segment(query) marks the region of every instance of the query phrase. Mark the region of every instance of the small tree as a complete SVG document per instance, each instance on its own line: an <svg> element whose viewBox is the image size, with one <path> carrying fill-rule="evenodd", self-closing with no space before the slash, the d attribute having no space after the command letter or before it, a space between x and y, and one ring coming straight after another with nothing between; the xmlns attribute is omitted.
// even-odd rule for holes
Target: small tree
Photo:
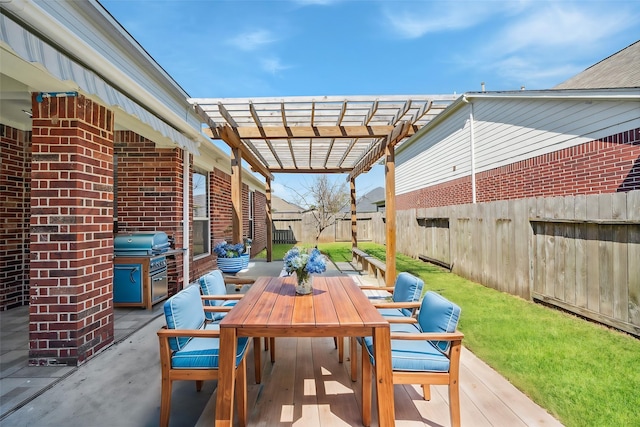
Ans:
<svg viewBox="0 0 640 427"><path fill-rule="evenodd" d="M304 187L304 192L300 192L295 189L292 189L297 196L295 202L306 207L313 215L315 221L316 229L315 241L317 243L322 232L327 228L336 223L340 211L350 203L350 197L345 180L341 183L335 182L331 183L326 175L317 175L311 185Z"/></svg>

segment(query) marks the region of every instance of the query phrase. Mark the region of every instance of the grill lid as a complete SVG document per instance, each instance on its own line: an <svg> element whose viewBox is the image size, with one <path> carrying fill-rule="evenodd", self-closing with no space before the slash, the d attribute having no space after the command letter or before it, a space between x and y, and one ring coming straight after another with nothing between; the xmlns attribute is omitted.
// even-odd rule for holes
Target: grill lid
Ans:
<svg viewBox="0 0 640 427"><path fill-rule="evenodd" d="M114 239L114 249L115 255L150 255L163 253L169 250L170 245L167 234L163 232L155 232L151 233L144 233L117 235Z"/></svg>

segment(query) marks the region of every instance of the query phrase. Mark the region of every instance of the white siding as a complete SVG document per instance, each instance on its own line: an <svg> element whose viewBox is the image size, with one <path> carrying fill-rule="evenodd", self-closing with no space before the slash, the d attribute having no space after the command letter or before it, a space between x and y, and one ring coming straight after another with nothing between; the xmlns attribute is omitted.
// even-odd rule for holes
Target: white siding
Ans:
<svg viewBox="0 0 640 427"><path fill-rule="evenodd" d="M640 127L640 102L636 100L587 100L537 99L473 99L476 172L481 172L604 137ZM463 106L410 145L403 145L396 156L396 193L401 194L470 175L471 171L469 116L470 106Z"/></svg>
<svg viewBox="0 0 640 427"><path fill-rule="evenodd" d="M401 194L417 190L424 187L433 185L470 174L469 128L468 124L469 108L461 108L455 112L445 121L431 131L418 142L406 147L402 147L396 157L396 193Z"/></svg>

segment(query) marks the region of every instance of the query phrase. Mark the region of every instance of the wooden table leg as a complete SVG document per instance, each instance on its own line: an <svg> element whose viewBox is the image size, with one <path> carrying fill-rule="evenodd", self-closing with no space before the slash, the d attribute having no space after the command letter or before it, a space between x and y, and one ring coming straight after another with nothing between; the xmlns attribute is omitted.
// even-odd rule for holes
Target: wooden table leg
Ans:
<svg viewBox="0 0 640 427"><path fill-rule="evenodd" d="M235 382L235 357L237 350L236 328L220 327L220 334L219 371L218 377L216 407L215 422L215 427L231 427L233 420L234 388Z"/></svg>
<svg viewBox="0 0 640 427"><path fill-rule="evenodd" d="M374 328L373 335L376 366L375 372L377 393L377 404L379 424L380 427L395 426L395 412L391 357L390 338L390 330L388 325L385 327L380 327Z"/></svg>

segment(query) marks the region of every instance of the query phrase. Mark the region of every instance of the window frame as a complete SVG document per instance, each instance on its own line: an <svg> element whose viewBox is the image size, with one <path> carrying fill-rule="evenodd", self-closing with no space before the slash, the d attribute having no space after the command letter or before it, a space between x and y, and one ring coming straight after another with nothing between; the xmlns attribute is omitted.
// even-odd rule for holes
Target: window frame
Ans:
<svg viewBox="0 0 640 427"><path fill-rule="evenodd" d="M212 239L211 226L211 215L210 202L211 198L210 191L210 173L204 170L197 168L193 168L191 178L192 215L193 257L194 261L211 255L212 251L211 244ZM195 181L197 176L204 177L204 206L201 207L204 209L204 216L198 216L200 207L196 205L196 190L198 185ZM202 224L202 232L205 234L202 239L202 251L196 254L196 223ZM198 195L203 193L198 190Z"/></svg>

